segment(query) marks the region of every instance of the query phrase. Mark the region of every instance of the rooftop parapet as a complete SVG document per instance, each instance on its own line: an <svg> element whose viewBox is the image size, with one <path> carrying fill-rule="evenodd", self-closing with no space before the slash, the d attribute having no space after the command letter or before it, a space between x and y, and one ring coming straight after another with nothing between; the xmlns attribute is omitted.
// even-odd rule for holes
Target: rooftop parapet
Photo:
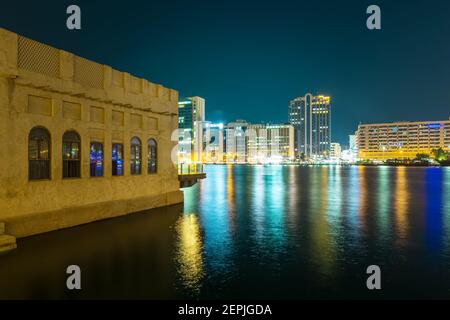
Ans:
<svg viewBox="0 0 450 320"><path fill-rule="evenodd" d="M18 84L85 98L93 100L163 114L178 115L178 91L165 87L114 69L109 66L94 62L67 52L27 38L1 28L0 29L0 76L12 79Z"/></svg>

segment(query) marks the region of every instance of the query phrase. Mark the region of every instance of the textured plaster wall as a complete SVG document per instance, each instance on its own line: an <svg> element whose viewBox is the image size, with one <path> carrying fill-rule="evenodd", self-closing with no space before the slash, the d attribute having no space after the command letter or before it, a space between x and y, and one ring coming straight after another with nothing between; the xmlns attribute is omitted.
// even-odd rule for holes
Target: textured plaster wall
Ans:
<svg viewBox="0 0 450 320"><path fill-rule="evenodd" d="M59 77L51 77L18 67L18 35L0 28L0 221L6 222L6 233L20 237L156 207L182 202L183 197L179 189L176 169L169 158L177 141L171 141L171 132L177 128L177 107L178 95L176 91L135 78L126 73L119 73L106 66L102 66L103 78L103 88L90 88L74 81L74 55L59 50L60 64ZM44 126L51 133L51 179L42 181L28 181L28 136L31 129L37 126ZM62 179L62 136L66 130L76 130L81 138L81 178ZM92 178L89 172L89 150L91 141L102 142L104 150L104 176ZM142 175L130 176L130 139L136 136L142 141ZM111 177L111 147L113 142L123 143L125 160L124 165L125 175L120 177ZM158 174L147 175L147 140L153 137L158 143ZM43 102L50 101L50 108L46 103L39 105L37 111L29 106L29 96L43 98ZM80 108L71 116L64 115L63 108L65 101ZM124 116L122 121L113 121L113 110ZM113 71L121 80L120 85L113 81ZM92 109L102 111L96 115Z"/></svg>

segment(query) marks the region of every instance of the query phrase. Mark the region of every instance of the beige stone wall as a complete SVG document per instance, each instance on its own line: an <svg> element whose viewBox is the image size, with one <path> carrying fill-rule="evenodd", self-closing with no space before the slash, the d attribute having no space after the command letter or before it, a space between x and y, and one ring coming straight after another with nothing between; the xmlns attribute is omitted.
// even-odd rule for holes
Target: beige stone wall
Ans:
<svg viewBox="0 0 450 320"><path fill-rule="evenodd" d="M0 221L6 222L6 233L20 237L156 207L182 202L176 168L169 159L176 141L171 141L171 134L178 126L177 106L178 92L105 66L80 58L69 53L46 46L0 28ZM45 127L51 133L51 179L43 181L28 181L28 136L31 129L37 126ZM81 178L62 179L62 136L66 130L76 130L81 138ZM89 150L91 141L102 142L104 149L104 177L89 177ZM142 175L130 176L130 139L136 136L142 141ZM114 142L123 143L125 159L124 166L125 176L113 177L111 173L111 147ZM147 140L153 137L158 143L158 174L147 174Z"/></svg>

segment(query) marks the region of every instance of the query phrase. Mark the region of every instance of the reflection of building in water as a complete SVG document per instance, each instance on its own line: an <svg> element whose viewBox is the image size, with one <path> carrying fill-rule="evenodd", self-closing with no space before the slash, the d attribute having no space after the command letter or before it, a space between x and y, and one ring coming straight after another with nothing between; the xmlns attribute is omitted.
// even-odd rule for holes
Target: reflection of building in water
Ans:
<svg viewBox="0 0 450 320"><path fill-rule="evenodd" d="M175 91L68 53L4 30L0 28L0 148L9 155L0 157L0 222L6 222L6 233L21 237L166 205L182 202L183 196L179 189L176 169L170 159L171 151L175 144L170 141L171 132L176 129L178 95Z"/></svg>
<svg viewBox="0 0 450 320"><path fill-rule="evenodd" d="M360 124L356 133L357 148L358 152L358 158L362 160L412 159L419 153L431 154L432 150L440 148L450 152L450 120L443 121L400 122L373 124Z"/></svg>
<svg viewBox="0 0 450 320"><path fill-rule="evenodd" d="M408 194L408 184L407 186L405 167L396 167L396 177L395 206L395 224L397 231L398 238L401 244L406 243L407 227Z"/></svg>
<svg viewBox="0 0 450 320"><path fill-rule="evenodd" d="M320 270L322 274L329 276L335 272L334 268L336 252L336 238L338 235L334 232L332 230L333 221L328 221L328 212L330 209L328 206L328 199L333 195L328 193L329 187L328 189L330 171L329 167L325 166L322 167L314 168L313 175L311 180L315 183L311 186L310 195L320 195L320 201L314 201L315 203L311 205L312 212L316 213L313 224L312 237L314 248L313 252L315 258L314 263Z"/></svg>
<svg viewBox="0 0 450 320"><path fill-rule="evenodd" d="M200 289L201 281L203 277L203 268L202 247L203 247L198 218L195 214L183 214L177 223L176 228L178 238L177 253L177 268L182 280L183 286L197 293Z"/></svg>

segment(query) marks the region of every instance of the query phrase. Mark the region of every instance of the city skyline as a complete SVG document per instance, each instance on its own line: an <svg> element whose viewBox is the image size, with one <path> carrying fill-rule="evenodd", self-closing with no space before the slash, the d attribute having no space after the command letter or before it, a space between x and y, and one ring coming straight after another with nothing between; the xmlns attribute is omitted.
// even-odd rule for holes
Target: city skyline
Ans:
<svg viewBox="0 0 450 320"><path fill-rule="evenodd" d="M130 1L124 4L81 0L76 3L52 0L46 3L6 4L0 14L0 149L5 153L0 159L0 300L148 300L150 314L199 318L262 316L267 310L278 318L282 310L301 315L298 302L320 300L361 300L450 299L450 117L447 92L450 87L450 46L446 40L450 30L450 3L436 0L414 5L405 0L370 2L363 0L334 1L282 0L277 2L239 1Z"/></svg>
<svg viewBox="0 0 450 320"><path fill-rule="evenodd" d="M214 122L227 122L241 118L254 122L265 119L280 123L286 120L286 107L291 99L305 92L312 92L332 96L335 113L333 119L333 140L345 145L348 135L354 132L359 123L374 123L390 121L413 121L443 119L448 118L447 90L450 86L449 46L446 37L450 30L450 24L446 17L450 4L443 1L433 1L432 5L421 3L410 5L402 1L376 1L382 11L382 30L368 31L365 25L367 4L363 1L348 1L344 7L332 1L308 2L283 1L279 4L231 1L226 4L212 4L202 1L190 4L134 1L129 7L125 16L120 5L78 1L83 13L83 28L78 32L72 32L65 27L65 3L50 0L44 11L38 3L28 3L25 11L20 4L7 3L0 14L1 26L42 42L109 65L178 90L181 96L199 95L209 101L209 119ZM112 23L95 23L101 18L105 18ZM415 23L417 15L428 23ZM140 18L138 12L147 12L146 19ZM117 37L121 39L120 44L113 40ZM40 28L29 28L38 24Z"/></svg>

